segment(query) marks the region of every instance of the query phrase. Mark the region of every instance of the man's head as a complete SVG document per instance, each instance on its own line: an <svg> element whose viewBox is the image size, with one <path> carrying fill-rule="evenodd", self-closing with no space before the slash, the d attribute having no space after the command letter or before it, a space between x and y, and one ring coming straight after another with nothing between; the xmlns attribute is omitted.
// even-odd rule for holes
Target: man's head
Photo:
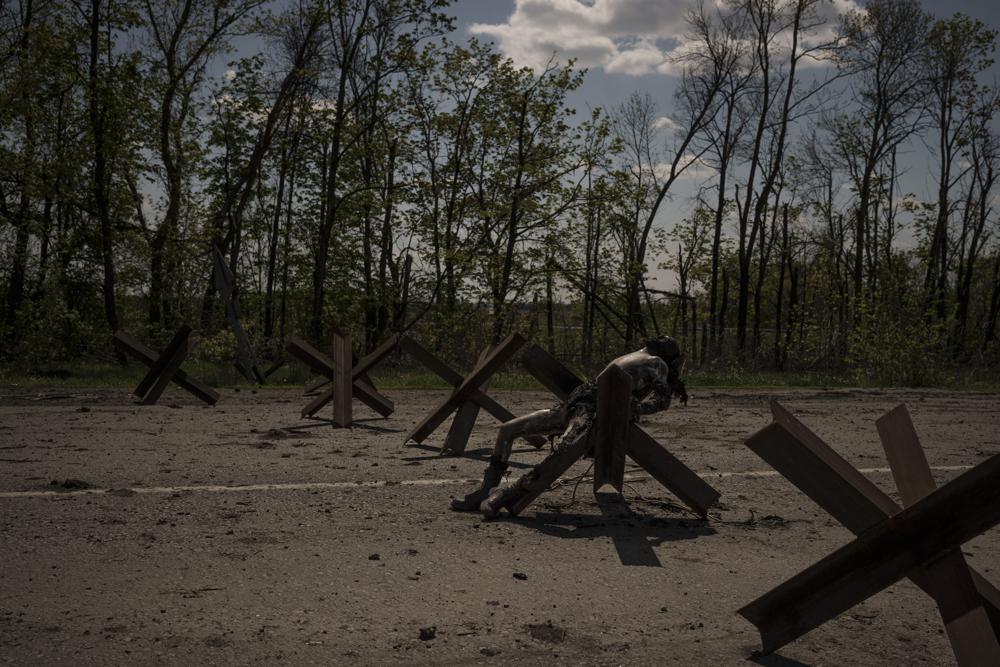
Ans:
<svg viewBox="0 0 1000 667"><path fill-rule="evenodd" d="M676 368L682 360L682 356L680 348L676 341L672 338L668 336L660 336L646 342L645 347L646 351L651 355L659 357L665 361L672 368Z"/></svg>

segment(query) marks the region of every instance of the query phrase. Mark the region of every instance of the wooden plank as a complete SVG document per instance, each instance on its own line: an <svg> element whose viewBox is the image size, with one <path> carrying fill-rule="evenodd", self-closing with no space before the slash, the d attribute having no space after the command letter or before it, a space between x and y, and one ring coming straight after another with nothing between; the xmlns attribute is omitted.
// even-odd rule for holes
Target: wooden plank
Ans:
<svg viewBox="0 0 1000 667"><path fill-rule="evenodd" d="M352 411L353 389L352 372L353 368L351 338L349 334L336 332L333 335L333 359L334 373L332 390L334 394L333 399L333 420L335 425L342 427L349 427L352 422Z"/></svg>
<svg viewBox="0 0 1000 667"><path fill-rule="evenodd" d="M785 449L766 438L751 437L745 444L856 535L900 510L899 505L776 401L771 401L771 409L774 420L795 435L800 444Z"/></svg>
<svg viewBox="0 0 1000 667"><path fill-rule="evenodd" d="M183 324L175 333L165 348L161 351L145 376L140 382L133 393L141 399L145 399L154 385L161 376L167 366L174 358L177 351L184 347L186 353L186 344L192 328Z"/></svg>
<svg viewBox="0 0 1000 667"><path fill-rule="evenodd" d="M401 339L400 344L403 350L432 372L438 376L453 387L459 386L463 379L461 375L453 370L439 358L410 337L405 336Z"/></svg>
<svg viewBox="0 0 1000 667"><path fill-rule="evenodd" d="M579 448L564 448L556 450L551 459L547 458L542 465L535 467L535 478L533 482L533 488L526 490L514 505L510 509L511 514L518 515L572 467L572 466L586 451Z"/></svg>
<svg viewBox="0 0 1000 667"><path fill-rule="evenodd" d="M1000 652L997 648L997 641L996 636L992 634L992 640L984 640L983 627L992 628L988 613L981 607L976 607L967 614L950 622L945 626L954 651L957 663L962 667L974 667L994 665L1000 665Z"/></svg>
<svg viewBox="0 0 1000 667"><path fill-rule="evenodd" d="M988 599L984 600L978 593L976 583L961 551L957 548L924 570L926 578L940 613L959 665L1000 665L1000 645L989 614L984 605L991 606ZM937 489L927 459L905 405L901 404L875 422L904 506L912 506Z"/></svg>
<svg viewBox="0 0 1000 667"><path fill-rule="evenodd" d="M745 444L766 462L852 532L858 534L900 510L897 504L779 404L773 400L771 407L776 421L747 439ZM778 432L777 425L795 436L790 439L771 437Z"/></svg>
<svg viewBox="0 0 1000 667"><path fill-rule="evenodd" d="M368 355L358 361L352 370L354 396L385 418L394 412L394 403L378 392L367 378L365 372L389 354L395 346L393 336ZM311 389L316 389L326 384L333 375L334 361L305 341L297 337L291 337L286 346L288 352L302 361L315 372L324 378ZM332 387L308 403L302 410L302 417L314 415L333 399L336 392Z"/></svg>
<svg viewBox="0 0 1000 667"><path fill-rule="evenodd" d="M353 382L353 396L379 414L384 417L390 416L394 411L394 403L380 393L371 385L359 378ZM336 388L332 386L309 402L301 411L303 417L312 417L335 398ZM323 385L332 382L328 380L322 383Z"/></svg>
<svg viewBox="0 0 1000 667"><path fill-rule="evenodd" d="M329 380L333 375L333 362L331 358L324 354L306 341L297 337L291 337L286 344L286 351L304 363L315 373Z"/></svg>
<svg viewBox="0 0 1000 667"><path fill-rule="evenodd" d="M662 485L669 490L686 505L702 517L706 517L709 509L717 502L721 494L667 450L640 427L634 424L630 428L628 455Z"/></svg>
<svg viewBox="0 0 1000 667"><path fill-rule="evenodd" d="M901 404L877 420L876 425L892 474L904 506L912 505L936 489L936 485L926 456L905 406Z"/></svg>
<svg viewBox="0 0 1000 667"><path fill-rule="evenodd" d="M538 345L532 345L522 356L522 364L538 381L561 400L565 401L573 390L584 382L551 355Z"/></svg>
<svg viewBox="0 0 1000 667"><path fill-rule="evenodd" d="M471 392L477 392L479 387L512 357L524 343L525 339L517 333L513 333L492 349L486 359L472 371L452 393L419 424L411 432L405 440L421 443L449 417L468 396Z"/></svg>
<svg viewBox="0 0 1000 667"><path fill-rule="evenodd" d="M403 350L443 380L454 387L459 386L463 379L461 375L453 370L432 353L411 338L403 336L399 344ZM499 421L505 423L516 416L485 393L478 389L468 394L468 399L473 401Z"/></svg>
<svg viewBox="0 0 1000 667"><path fill-rule="evenodd" d="M441 450L442 454L460 455L464 452L473 428L478 417L481 407L477 402L468 399L458 407ZM486 346L478 357L476 367L482 364L488 355L490 348ZM480 392L485 392L488 387L489 379L478 388Z"/></svg>
<svg viewBox="0 0 1000 667"><path fill-rule="evenodd" d="M627 455L695 512L704 517L711 506L717 501L721 494L675 457L647 433L637 425L632 424L630 428ZM584 382L540 346L534 345L522 355L522 362L526 369L542 384L564 401L576 387ZM522 500L521 507L526 507L537 494L530 499Z"/></svg>
<svg viewBox="0 0 1000 667"><path fill-rule="evenodd" d="M873 527L849 544L836 551L738 611L760 629L765 654L773 651L859 603L902 578L912 571L937 559L1000 522L1000 455L996 455L962 475L909 508ZM776 439L783 439L793 447L794 436L780 424L772 424Z"/></svg>
<svg viewBox="0 0 1000 667"><path fill-rule="evenodd" d="M151 366L157 359L157 354L134 337L122 331L116 331L112 338L113 345L124 353L134 358L147 366ZM213 405L219 400L220 396L215 390L187 374L180 368L173 376L173 381L186 390L207 404Z"/></svg>
<svg viewBox="0 0 1000 667"><path fill-rule="evenodd" d="M596 495L605 484L611 484L620 494L623 487L625 456L628 445L631 422L632 379L624 370L614 366L609 366L597 377L597 402L595 420L590 436L594 455L594 467L593 490Z"/></svg>
<svg viewBox="0 0 1000 667"><path fill-rule="evenodd" d="M782 426L794 437L785 440L772 424L745 441L748 447L857 536L900 511L900 506L842 458L820 438L776 401L771 401L771 409L777 424ZM1000 635L1000 591L971 567L970 575L980 599L990 618L995 634ZM912 573L911 580L937 601L942 592L922 570Z"/></svg>
<svg viewBox="0 0 1000 667"><path fill-rule="evenodd" d="M394 403L389 399L380 393L370 384L360 378L353 381L353 396L383 417L389 417L394 411Z"/></svg>
<svg viewBox="0 0 1000 667"><path fill-rule="evenodd" d="M265 378L268 378L283 366L287 361L285 357L281 356L273 361L271 365L264 371Z"/></svg>
<svg viewBox="0 0 1000 667"><path fill-rule="evenodd" d="M477 390L486 380L494 375L502 366L508 362L525 343L526 339L518 333L514 332L491 349L489 354L463 381L455 391L456 400L466 397L469 393Z"/></svg>
<svg viewBox="0 0 1000 667"><path fill-rule="evenodd" d="M365 356L354 362L354 366L352 370L352 378L355 379L361 378L374 387L370 380L366 377L366 373L399 346L400 335L394 334L384 341L374 350Z"/></svg>
<svg viewBox="0 0 1000 667"><path fill-rule="evenodd" d="M181 340L180 346L173 350L172 354L164 365L159 375L149 390L140 402L144 405L151 405L156 403L166 388L171 382L174 375L188 354L190 347L190 342L186 335ZM161 355L162 358L167 355Z"/></svg>

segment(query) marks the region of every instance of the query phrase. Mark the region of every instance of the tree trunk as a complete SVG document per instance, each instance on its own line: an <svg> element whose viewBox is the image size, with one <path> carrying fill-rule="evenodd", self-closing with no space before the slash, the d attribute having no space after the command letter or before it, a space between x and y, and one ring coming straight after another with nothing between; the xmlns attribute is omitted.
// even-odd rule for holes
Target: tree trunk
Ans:
<svg viewBox="0 0 1000 667"><path fill-rule="evenodd" d="M116 277L114 259L114 241L109 199L109 186L110 178L107 155L104 97L103 85L100 79L98 57L100 45L100 22L101 0L92 0L90 22L89 103L89 114L93 137L94 165L92 185L93 195L101 232L101 251L103 270L102 289L105 315L110 331L118 331L119 325L115 295ZM119 351L118 358L121 363L125 364L125 357Z"/></svg>

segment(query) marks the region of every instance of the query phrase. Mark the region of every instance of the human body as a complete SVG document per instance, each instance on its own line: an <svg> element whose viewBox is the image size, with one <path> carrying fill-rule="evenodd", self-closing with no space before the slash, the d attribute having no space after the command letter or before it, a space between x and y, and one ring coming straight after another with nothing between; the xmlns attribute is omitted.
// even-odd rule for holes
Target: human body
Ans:
<svg viewBox="0 0 1000 667"><path fill-rule="evenodd" d="M494 518L502 507L510 508L526 493L548 487L566 466L565 462L575 460L586 453L588 437L596 412L596 381L591 381L576 388L563 404L552 408L539 410L501 424L491 459L480 488L463 498L452 500L452 509L459 511L482 511L487 518ZM624 370L632 379L632 414L636 416L653 413L668 408L672 396L677 396L686 404L687 396L679 369L682 359L678 345L672 338L664 336L647 342L644 348L617 358L608 364ZM496 489L507 469L513 441L518 437L560 435L559 440L548 457L510 486Z"/></svg>

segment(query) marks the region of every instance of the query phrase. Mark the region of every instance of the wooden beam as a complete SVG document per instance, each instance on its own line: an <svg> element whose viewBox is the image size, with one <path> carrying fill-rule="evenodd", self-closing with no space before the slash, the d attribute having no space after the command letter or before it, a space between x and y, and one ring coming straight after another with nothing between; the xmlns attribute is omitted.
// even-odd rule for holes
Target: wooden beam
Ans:
<svg viewBox="0 0 1000 667"><path fill-rule="evenodd" d="M771 652L866 599L905 576L912 571L941 557L1000 522L1000 455L996 455L892 518L873 527L849 544L818 562L738 611L760 629L765 654ZM771 439L793 449L797 445L794 435L781 424L769 425Z"/></svg>
<svg viewBox="0 0 1000 667"><path fill-rule="evenodd" d="M398 343L398 336L392 336L381 344L376 350L357 361L351 371L353 382L353 395L383 417L391 415L394 410L394 404L391 400L379 393L367 378L367 371L390 353ZM316 373L325 379L319 383L318 387L325 385L333 376L334 361L301 338L291 337L286 346L288 352L302 361ZM331 387L308 403L301 412L303 417L314 415L333 399L336 392L335 388Z"/></svg>
<svg viewBox="0 0 1000 667"><path fill-rule="evenodd" d="M565 401L576 387L584 383L583 381L551 355L538 345L534 345L522 355L522 363L528 372L534 377L560 400Z"/></svg>
<svg viewBox="0 0 1000 667"><path fill-rule="evenodd" d="M480 412L481 406L473 400L466 400L456 411L441 451L444 454L458 455L463 453L466 447L473 428ZM477 361L477 367L484 362L490 351L490 346L482 350ZM489 378L477 388L480 393L485 392L488 387Z"/></svg>
<svg viewBox="0 0 1000 667"><path fill-rule="evenodd" d="M140 404L147 405L152 405L156 403L189 353L190 347L190 340L185 336L182 340L179 347L172 349L169 358L165 352L160 359L167 359L158 376L152 386L142 399Z"/></svg>
<svg viewBox="0 0 1000 667"><path fill-rule="evenodd" d="M122 352L134 358L147 366L151 366L157 361L158 355L150 348L134 337L122 331L116 331L112 337L112 344ZM183 388L191 393L204 402L213 405L219 400L220 396L215 390L196 379L186 374L183 370L179 369L174 373L173 381Z"/></svg>
<svg viewBox="0 0 1000 667"><path fill-rule="evenodd" d="M986 665L1000 665L1000 646L987 609L976 589L976 583L960 549L955 549L934 563L924 568L925 576L937 605L959 666ZM878 432L904 506L912 506L937 489L927 459L905 405L900 405L876 421Z"/></svg>
<svg viewBox="0 0 1000 667"><path fill-rule="evenodd" d="M692 470L672 454L638 425L632 424L630 429L627 455L692 510L703 518L707 517L708 510L717 502L721 494Z"/></svg>
<svg viewBox="0 0 1000 667"><path fill-rule="evenodd" d="M513 333L492 349L483 362L476 367L431 414L413 429L406 439L421 443L437 428L472 394L481 393L478 388L502 367L526 341L520 334Z"/></svg>
<svg viewBox="0 0 1000 667"><path fill-rule="evenodd" d="M173 360L178 351L183 350L186 356L188 349L186 345L191 332L191 327L183 324L175 333L167 345L156 358L147 373L137 386L133 393L139 398L144 400L163 373L166 368ZM162 394L162 386L159 390Z"/></svg>
<svg viewBox="0 0 1000 667"><path fill-rule="evenodd" d="M597 402L595 420L590 436L594 458L593 490L595 494L606 484L610 484L621 494L624 478L625 455L628 447L631 420L631 408L633 384L630 376L623 370L614 366L609 366L597 377Z"/></svg>
<svg viewBox="0 0 1000 667"><path fill-rule="evenodd" d="M778 438L773 440L773 424L750 437L746 442L748 447L854 534L859 535L900 511L901 507L850 464L778 402L773 400L770 407L776 422L794 436L794 441ZM981 602L990 617L995 634L1000 635L1000 591L973 569L969 571ZM911 573L910 579L929 595L935 597L939 590L922 571Z"/></svg>
<svg viewBox="0 0 1000 667"><path fill-rule="evenodd" d="M452 387L457 387L463 382L463 377L428 350L409 337L403 336L400 341L400 345L403 350ZM506 422L516 416L485 393L477 388L475 391L470 391L468 397L500 422Z"/></svg>
<svg viewBox="0 0 1000 667"><path fill-rule="evenodd" d="M627 455L695 512L704 517L721 494L675 457L639 426L631 423L629 431ZM565 401L573 390L584 382L540 346L534 345L522 355L522 362L526 369L542 384L556 395L560 400Z"/></svg>
<svg viewBox="0 0 1000 667"><path fill-rule="evenodd" d="M352 353L351 338L349 334L334 331L333 336L333 363L334 375L331 390L334 394L333 399L334 424L341 427L349 427L352 422L353 383L352 378Z"/></svg>

